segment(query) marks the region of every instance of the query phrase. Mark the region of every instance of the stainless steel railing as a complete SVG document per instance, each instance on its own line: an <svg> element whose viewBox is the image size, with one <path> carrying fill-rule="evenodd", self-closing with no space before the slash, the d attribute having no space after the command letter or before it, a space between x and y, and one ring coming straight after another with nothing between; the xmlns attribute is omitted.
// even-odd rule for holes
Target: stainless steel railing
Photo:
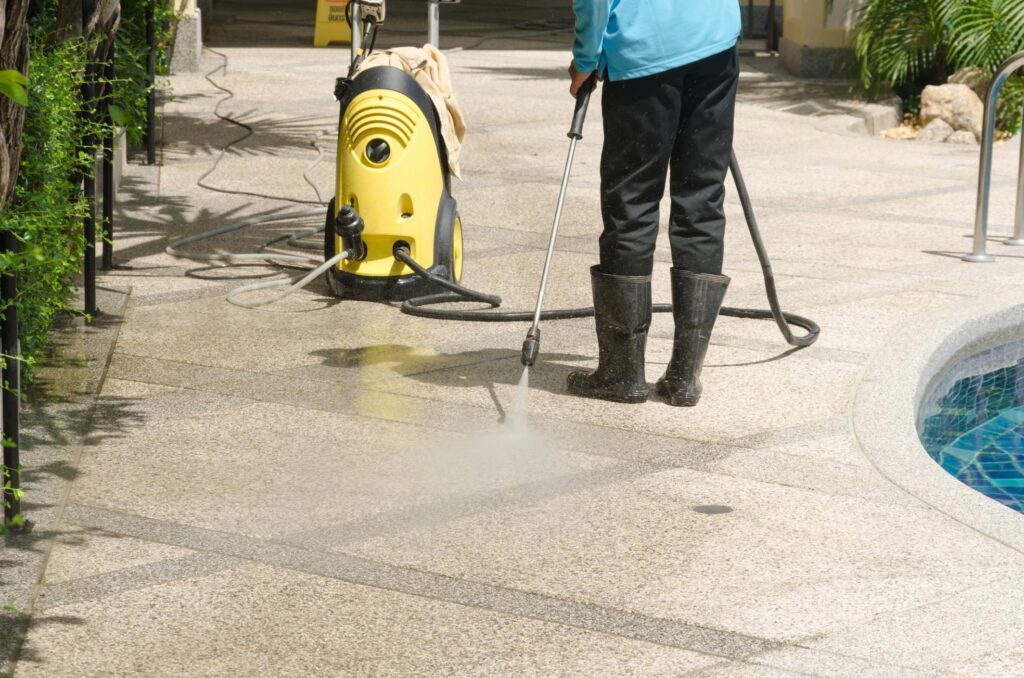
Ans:
<svg viewBox="0 0 1024 678"><path fill-rule="evenodd" d="M986 252L992 166L996 119L996 106L1000 90L1009 77L1024 66L1024 51L1013 56L1000 66L988 88L985 103L985 113L981 148L973 253L963 256L963 260L971 262L990 262L995 259ZM1020 167L1018 173L1014 235L1002 241L1008 245L1024 245L1024 132L1022 132Z"/></svg>

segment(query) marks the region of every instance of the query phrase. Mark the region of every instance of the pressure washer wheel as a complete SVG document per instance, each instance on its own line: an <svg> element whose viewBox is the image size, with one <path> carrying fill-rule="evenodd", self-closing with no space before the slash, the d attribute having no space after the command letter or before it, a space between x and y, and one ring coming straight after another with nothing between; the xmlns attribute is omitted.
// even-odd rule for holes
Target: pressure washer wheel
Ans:
<svg viewBox="0 0 1024 678"><path fill-rule="evenodd" d="M463 244L463 233L461 217L456 213L453 224L452 247L452 267L454 282L459 283L461 282L463 271L463 259L464 255Z"/></svg>

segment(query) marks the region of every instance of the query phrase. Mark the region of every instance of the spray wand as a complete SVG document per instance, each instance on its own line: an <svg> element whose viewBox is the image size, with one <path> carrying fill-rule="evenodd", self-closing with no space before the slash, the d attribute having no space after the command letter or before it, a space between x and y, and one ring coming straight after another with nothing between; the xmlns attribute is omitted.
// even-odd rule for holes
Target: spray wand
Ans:
<svg viewBox="0 0 1024 678"><path fill-rule="evenodd" d="M538 357L540 345L540 326L545 292L555 248L557 236L578 141L583 138L582 132L590 100L597 81L596 70L584 83L577 94L575 110L571 127L568 136L570 144L556 209L532 324L523 343L521 361L524 366L532 367Z"/></svg>

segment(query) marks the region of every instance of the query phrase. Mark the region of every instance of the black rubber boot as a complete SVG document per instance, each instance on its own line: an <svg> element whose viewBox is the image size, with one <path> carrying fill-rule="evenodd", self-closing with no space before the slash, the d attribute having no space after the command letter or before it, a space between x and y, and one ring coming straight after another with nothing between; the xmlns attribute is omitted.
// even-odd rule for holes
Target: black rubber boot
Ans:
<svg viewBox="0 0 1024 678"><path fill-rule="evenodd" d="M574 395L625 403L641 403L647 400L649 390L646 382L644 357L647 335L651 322L652 311L651 276L619 276L601 273L596 266L591 269L592 286L599 351L599 365L595 372L571 372L567 379L568 392Z"/></svg>
<svg viewBox="0 0 1024 678"><path fill-rule="evenodd" d="M700 376L712 332L731 279L725 276L710 274L697 274L674 267L671 271L673 307L675 326L673 353L665 375L656 385L658 394L665 397L672 406L692 407L698 404L702 391Z"/></svg>

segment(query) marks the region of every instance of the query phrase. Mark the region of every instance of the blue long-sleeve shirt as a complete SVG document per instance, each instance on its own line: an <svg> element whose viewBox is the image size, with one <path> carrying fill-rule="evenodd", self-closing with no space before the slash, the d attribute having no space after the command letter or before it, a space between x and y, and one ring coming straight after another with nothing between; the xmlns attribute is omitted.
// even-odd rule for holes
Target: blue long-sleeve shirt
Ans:
<svg viewBox="0 0 1024 678"><path fill-rule="evenodd" d="M612 81L643 77L670 70L721 52L733 46L739 37L741 24L738 0L573 0L576 23L576 37L573 50L575 66L582 73L605 68Z"/></svg>

